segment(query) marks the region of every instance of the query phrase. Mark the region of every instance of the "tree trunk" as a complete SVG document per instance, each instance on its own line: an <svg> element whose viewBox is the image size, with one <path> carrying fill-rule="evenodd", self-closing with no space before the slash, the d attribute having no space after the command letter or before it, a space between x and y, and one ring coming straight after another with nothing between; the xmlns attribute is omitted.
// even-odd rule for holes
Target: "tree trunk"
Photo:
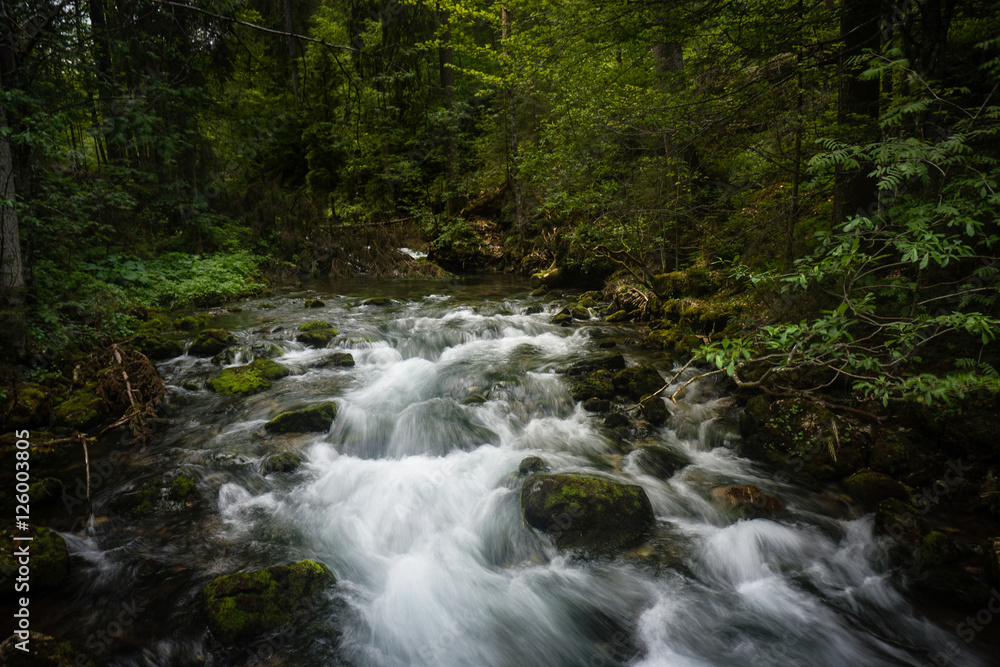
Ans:
<svg viewBox="0 0 1000 667"><path fill-rule="evenodd" d="M841 11L841 37L843 41L838 67L840 79L837 123L843 128L851 127L853 133L845 139L851 142L864 142L876 130L879 111L880 84L878 79L860 80L857 75L864 68L851 62L852 58L861 56L869 49L878 49L880 42L881 3L868 0L843 0ZM877 207L877 190L875 178L869 175L872 170L872 164L863 164L855 171L836 170L832 224L838 225L851 215L867 215Z"/></svg>
<svg viewBox="0 0 1000 667"><path fill-rule="evenodd" d="M295 38L291 35L294 34L292 13L291 0L284 0L284 7L285 29L289 34L287 38L288 44L288 53L294 101L297 106L300 102L299 77L298 73L296 53L296 45Z"/></svg>
<svg viewBox="0 0 1000 667"><path fill-rule="evenodd" d="M667 30L668 20L662 9L654 11L653 23L658 29L662 40L653 44L652 51L655 72L659 76L658 85L665 95L669 92L669 74L683 71L683 52L681 43L668 40ZM677 207L681 197L681 187L682 151L672 135L671 128L664 128L662 139L665 158L669 169L666 175L665 198ZM669 227L673 227L674 254L673 270L679 270L681 253L679 224L675 216L666 213L660 220L660 231L659 258L662 271L668 271L668 257L667 242Z"/></svg>
<svg viewBox="0 0 1000 667"><path fill-rule="evenodd" d="M442 102L446 112L451 113L454 95L454 71L452 67L454 52L451 44L450 15L448 11L441 11L438 5L437 19L439 27L443 28L441 32L441 45L438 50L439 70L439 75L442 92ZM454 124L449 120L445 129L446 186L448 192L446 199L447 214L452 215L457 213L461 207L457 192L457 150Z"/></svg>
<svg viewBox="0 0 1000 667"><path fill-rule="evenodd" d="M509 81L505 91L507 100L508 132L508 176L511 183L515 202L515 224L522 246L525 242L526 237L521 184L519 173L519 151L518 130L516 116L516 97L512 71L508 71ZM502 39L505 41L504 54L509 54L506 44L506 40L511 36L512 26L512 16L508 7L505 3L501 8Z"/></svg>
<svg viewBox="0 0 1000 667"><path fill-rule="evenodd" d="M0 137L0 347L9 350L12 361L20 360L26 355L25 294L24 267L22 262L18 215L16 208L16 193L13 149L7 132L1 132ZM5 61L0 68L0 90L5 90L9 71L7 59L14 54L6 53L9 49L4 48L5 53L1 57ZM5 105L0 104L0 127L8 128L8 119Z"/></svg>

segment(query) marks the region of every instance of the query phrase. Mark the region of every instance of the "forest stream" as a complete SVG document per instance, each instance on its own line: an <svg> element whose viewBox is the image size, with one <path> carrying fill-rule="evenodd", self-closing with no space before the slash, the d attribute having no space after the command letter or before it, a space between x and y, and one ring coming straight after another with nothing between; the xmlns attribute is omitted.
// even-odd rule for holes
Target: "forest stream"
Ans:
<svg viewBox="0 0 1000 667"><path fill-rule="evenodd" d="M570 396L567 369L577 362L618 351L628 364L649 363L668 381L681 367L629 343L631 328L594 319L563 327L549 322L560 306L529 295L523 281L494 277L451 282L316 282L239 303L239 312L219 312L209 325L233 331L238 340L232 366L264 353L293 372L262 393L238 398L209 391L204 384L220 372L210 359L184 355L157 365L168 386L167 425L142 449L107 440L92 449L94 516L83 530L64 532L74 564L67 590L58 600L38 599L38 628L88 644L110 665L598 666L933 665L933 656L956 644L956 633L916 610L891 565L889 540L874 535L871 516L825 489L788 481L738 455L738 406L718 383L700 380L682 394L665 427L651 427L633 413L628 426L605 426L606 414L588 412ZM590 474L643 487L657 520L639 543L605 552L557 549L550 537L526 524L521 512L522 460L538 456L552 473ZM279 633L248 645L225 647L210 635L200 608L200 590L218 576L306 559L326 564L337 580ZM782 500L786 509L776 515L739 520L718 503L712 490L731 485L751 485ZM262 427L278 413L325 401L335 401L338 413L329 432L275 435ZM193 502L172 502L161 492L148 513L132 517L114 509L150 483L166 488L180 474L194 481ZM340 331L325 349L295 342L298 325L320 318ZM687 463L663 475L639 454L653 447ZM287 472L268 472L267 460L284 451L302 456L302 466ZM956 652L949 665L987 665L989 657ZM353 355L353 367L323 364L336 351ZM676 387L699 372L691 367L677 377ZM374 296L392 298L388 305L361 304ZM322 308L304 308L306 298L322 298ZM612 409L626 412L634 402L624 398Z"/></svg>

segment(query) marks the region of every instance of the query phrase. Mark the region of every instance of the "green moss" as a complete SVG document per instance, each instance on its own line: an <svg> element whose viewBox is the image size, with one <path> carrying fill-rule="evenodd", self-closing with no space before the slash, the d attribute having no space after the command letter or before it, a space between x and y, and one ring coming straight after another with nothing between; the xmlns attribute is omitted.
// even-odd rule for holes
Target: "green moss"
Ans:
<svg viewBox="0 0 1000 667"><path fill-rule="evenodd" d="M289 565L279 565L256 571L238 573L217 578L204 587L201 598L208 620L209 627L216 639L225 644L251 641L276 630L293 620L298 608L336 580L326 565L307 560Z"/></svg>
<svg viewBox="0 0 1000 667"><path fill-rule="evenodd" d="M175 500L182 501L196 494L196 487L194 481L186 475L180 473L172 482L170 486L170 496Z"/></svg>
<svg viewBox="0 0 1000 667"><path fill-rule="evenodd" d="M268 359L258 359L248 365L223 369L217 377L208 381L207 386L214 391L228 395L247 395L257 393L271 387L271 381L285 377L292 372L287 368Z"/></svg>
<svg viewBox="0 0 1000 667"><path fill-rule="evenodd" d="M951 537L940 531L935 530L930 532L921 539L916 552L916 558L919 565L923 568L930 568L943 566L958 561L960 556L959 548Z"/></svg>
<svg viewBox="0 0 1000 667"><path fill-rule="evenodd" d="M623 322L629 319L629 314L624 310L618 310L606 316L606 321L610 323L614 323Z"/></svg>
<svg viewBox="0 0 1000 667"><path fill-rule="evenodd" d="M15 646L22 640L13 634L0 644L0 665L8 665L12 667L95 667L95 663L89 651L83 646L68 641L64 641L30 630L29 639L30 652L26 653Z"/></svg>
<svg viewBox="0 0 1000 667"><path fill-rule="evenodd" d="M530 296L538 297L543 296L549 292L549 288L543 285L536 288L531 291Z"/></svg>
<svg viewBox="0 0 1000 667"><path fill-rule="evenodd" d="M571 314L567 311L563 311L558 313L551 318L549 323L562 326L567 326L572 323L573 318Z"/></svg>
<svg viewBox="0 0 1000 667"><path fill-rule="evenodd" d="M179 317L174 320L173 324L174 328L185 331L194 331L203 327L210 318L210 316L204 313L195 315Z"/></svg>
<svg viewBox="0 0 1000 667"><path fill-rule="evenodd" d="M919 541L927 531L926 522L921 514L912 504L894 498L890 498L880 502L876 510L874 524L877 532L884 535L888 535L898 540Z"/></svg>
<svg viewBox="0 0 1000 667"><path fill-rule="evenodd" d="M572 308L570 312L573 319L584 320L589 320L591 316L589 311L585 306L579 305Z"/></svg>
<svg viewBox="0 0 1000 667"><path fill-rule="evenodd" d="M172 325L171 321L167 315L162 313L150 312L146 320L139 327L139 332L152 333L160 332L165 329L169 329Z"/></svg>
<svg viewBox="0 0 1000 667"><path fill-rule="evenodd" d="M140 332L129 341L130 345L141 352L150 359L155 361L168 359L183 355L183 346L177 341L165 338L161 335L154 333L148 333Z"/></svg>
<svg viewBox="0 0 1000 667"><path fill-rule="evenodd" d="M208 357L213 356L228 347L237 343L236 337L231 333L227 331L219 329L205 329L198 334L189 349L190 355Z"/></svg>
<svg viewBox="0 0 1000 667"><path fill-rule="evenodd" d="M519 464L518 473L521 476L527 476L538 472L542 472L548 468L548 466L544 460L537 456L525 457Z"/></svg>
<svg viewBox="0 0 1000 667"><path fill-rule="evenodd" d="M319 299L306 299L303 305L307 308L321 308L326 306L325 302Z"/></svg>
<svg viewBox="0 0 1000 667"><path fill-rule="evenodd" d="M307 321L299 325L298 330L301 331L334 330L334 334L338 333L330 323L320 320L310 320L312 321Z"/></svg>
<svg viewBox="0 0 1000 667"><path fill-rule="evenodd" d="M587 376L583 377L572 385L570 392L574 400L580 401L592 398L605 399L609 399L615 396L615 391L612 372L601 369L594 372Z"/></svg>
<svg viewBox="0 0 1000 667"><path fill-rule="evenodd" d="M30 428L45 425L49 422L51 414L50 391L41 385L30 383L17 383L13 393L3 402L3 409L0 413L4 415L9 429Z"/></svg>
<svg viewBox="0 0 1000 667"><path fill-rule="evenodd" d="M656 370L650 366L643 364L622 369L614 374L613 381L616 390L621 393L627 395L634 400L639 400L644 396L658 391L664 385L664 380Z"/></svg>
<svg viewBox="0 0 1000 667"><path fill-rule="evenodd" d="M529 282L531 287L535 289L542 287L551 288L560 286L564 279L564 272L559 268L554 268L543 271L537 272L531 275Z"/></svg>
<svg viewBox="0 0 1000 667"><path fill-rule="evenodd" d="M52 589L60 587L68 576L70 564L68 551L65 541L59 534L44 527L33 527L29 534L34 538L30 543L31 569L30 585L32 590L41 589ZM11 582L17 571L19 565L14 555L15 542L9 534L0 534L0 578ZM18 536L24 536L23 533L18 532Z"/></svg>
<svg viewBox="0 0 1000 667"><path fill-rule="evenodd" d="M327 402L307 407L303 409L284 412L278 415L265 424L265 429L270 432L277 433L300 432L322 432L329 429L337 414L336 404L332 402Z"/></svg>
<svg viewBox="0 0 1000 667"><path fill-rule="evenodd" d="M383 297L375 297L367 299L361 302L361 306L373 306L380 307L389 306L393 304L393 300L391 298L382 296Z"/></svg>
<svg viewBox="0 0 1000 667"><path fill-rule="evenodd" d="M48 477L30 485L28 492L31 504L41 504L47 501L61 497L64 491L64 486L62 481L56 478Z"/></svg>
<svg viewBox="0 0 1000 667"><path fill-rule="evenodd" d="M97 396L93 385L88 385L73 393L69 398L54 409L53 415L57 423L72 429L82 430L95 425L107 416L108 407L104 400Z"/></svg>

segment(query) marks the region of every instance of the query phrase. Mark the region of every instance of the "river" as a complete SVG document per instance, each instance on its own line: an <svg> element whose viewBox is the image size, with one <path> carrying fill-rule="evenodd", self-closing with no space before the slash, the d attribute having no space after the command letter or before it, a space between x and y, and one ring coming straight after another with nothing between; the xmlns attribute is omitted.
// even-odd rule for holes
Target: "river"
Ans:
<svg viewBox="0 0 1000 667"><path fill-rule="evenodd" d="M134 612L97 642L113 665L379 665L561 666L926 665L957 637L915 612L889 563L887 541L873 536L871 519L823 489L789 483L736 454L738 408L719 386L706 380L689 388L662 429L612 429L572 400L564 370L614 344L630 363L652 362L666 379L677 370L668 360L630 344L634 329L593 320L562 328L548 322L559 305L529 296L526 284L500 277L448 282L314 283L238 304L242 311L219 313L210 324L232 330L244 346L279 345L277 361L295 372L260 394L235 399L206 390L203 383L220 370L207 359L183 356L158 365L169 387L168 424L146 447L121 451L109 478L94 489L95 516L86 532L66 535L77 566L67 598L49 608L52 626L78 638L92 638L125 610ZM594 473L643 486L655 511L657 527L643 544L610 555L555 550L549 538L525 525L520 514L518 464L527 456L540 456L554 472ZM339 581L313 611L280 635L248 648L226 649L211 639L197 610L200 587L222 574L308 558L326 563ZM194 479L199 502L190 507L163 503L147 517L124 517L111 511L117 497L181 472ZM713 487L751 483L783 500L788 509L778 517L736 521L711 500ZM339 413L329 433L272 436L262 426L278 412L325 400L335 400ZM639 444L665 447L692 461L666 480L647 473L631 453ZM326 319L341 331L327 350L307 348L293 341L298 323ZM282 451L301 453L306 462L295 472L264 474L266 457ZM353 354L355 367L318 367L333 349ZM986 659L960 652L950 665L986 665ZM371 296L393 297L389 306L360 305ZM319 297L326 307L306 309L304 299Z"/></svg>

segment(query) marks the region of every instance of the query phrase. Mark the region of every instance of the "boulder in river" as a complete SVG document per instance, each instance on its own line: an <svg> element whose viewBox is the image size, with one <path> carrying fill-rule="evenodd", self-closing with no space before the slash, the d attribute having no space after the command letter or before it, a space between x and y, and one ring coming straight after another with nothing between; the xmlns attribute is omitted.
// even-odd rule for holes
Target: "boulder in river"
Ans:
<svg viewBox="0 0 1000 667"><path fill-rule="evenodd" d="M320 368L337 367L351 367L355 366L355 359L351 353L343 352L336 352L322 359L315 363L315 366Z"/></svg>
<svg viewBox="0 0 1000 667"><path fill-rule="evenodd" d="M611 373L605 370L597 370L589 375L579 378L571 387L570 392L574 400L581 401L593 398L600 399L612 399L616 394Z"/></svg>
<svg viewBox="0 0 1000 667"><path fill-rule="evenodd" d="M620 483L602 477L564 474L535 475L522 484L520 502L524 518L528 525L550 534L559 548L604 548L621 546L636 540L656 522L648 496L640 486Z"/></svg>
<svg viewBox="0 0 1000 667"><path fill-rule="evenodd" d="M664 384L664 380L658 371L647 365L641 364L617 371L614 375L613 382L617 391L637 401L646 395L652 394L660 389Z"/></svg>
<svg viewBox="0 0 1000 667"><path fill-rule="evenodd" d="M567 370L567 374L571 377L581 377L592 373L598 370L615 371L623 369L627 366L625 360L621 353L612 353L597 356L575 363Z"/></svg>
<svg viewBox="0 0 1000 667"><path fill-rule="evenodd" d="M129 345L136 349L153 361L164 360L180 356L184 353L183 347L178 341L167 338L157 332L143 331L138 333L129 341Z"/></svg>
<svg viewBox="0 0 1000 667"><path fill-rule="evenodd" d="M327 322L317 320L302 323L298 328L297 341L311 347L323 348L340 332Z"/></svg>
<svg viewBox="0 0 1000 667"><path fill-rule="evenodd" d="M644 396L640 402L640 408L646 420L655 426L659 426L667 422L670 418L671 414L663 399L658 396Z"/></svg>
<svg viewBox="0 0 1000 667"><path fill-rule="evenodd" d="M868 470L862 470L843 480L844 487L850 495L870 509L875 509L884 500L891 498L904 502L911 502L911 495L909 489L901 483L885 474Z"/></svg>
<svg viewBox="0 0 1000 667"><path fill-rule="evenodd" d="M548 469L548 466L542 458L535 456L523 458L519 465L518 472L519 476L527 476L534 473L541 472Z"/></svg>
<svg viewBox="0 0 1000 667"><path fill-rule="evenodd" d="M268 432L277 433L304 432L321 432L329 430L337 414L337 408L335 402L325 402L301 409L288 411L279 414L265 424L265 428Z"/></svg>
<svg viewBox="0 0 1000 667"><path fill-rule="evenodd" d="M785 507L783 502L775 496L760 491L755 485L741 485L737 486L719 487L712 490L712 496L723 508L727 512L735 515L740 518L750 519L765 516L774 516L784 511Z"/></svg>
<svg viewBox="0 0 1000 667"><path fill-rule="evenodd" d="M629 459L641 473L653 476L662 479L667 479L680 469L691 463L688 457L675 451L659 446L644 446L634 450L629 455Z"/></svg>
<svg viewBox="0 0 1000 667"><path fill-rule="evenodd" d="M297 454L289 452L282 452L270 456L262 465L263 474L282 473L292 472L302 465L303 458Z"/></svg>
<svg viewBox="0 0 1000 667"><path fill-rule="evenodd" d="M207 382L207 386L218 393L229 395L245 395L254 394L269 388L273 380L280 379L292 373L289 369L270 360L258 359L248 365L223 369L219 375Z"/></svg>
<svg viewBox="0 0 1000 667"><path fill-rule="evenodd" d="M314 298L305 300L304 304L306 308L322 308L326 306L325 302L318 298Z"/></svg>
<svg viewBox="0 0 1000 667"><path fill-rule="evenodd" d="M208 625L214 637L224 644L253 641L273 632L293 620L297 612L301 610L325 588L335 583L334 574L323 564L308 559L289 565L278 565L254 571L236 573L217 578L203 588L201 598L208 620Z"/></svg>
<svg viewBox="0 0 1000 667"><path fill-rule="evenodd" d="M237 343L236 337L231 333L225 330L219 329L205 329L196 336L188 351L192 356L209 357L214 356L222 351L226 348Z"/></svg>

